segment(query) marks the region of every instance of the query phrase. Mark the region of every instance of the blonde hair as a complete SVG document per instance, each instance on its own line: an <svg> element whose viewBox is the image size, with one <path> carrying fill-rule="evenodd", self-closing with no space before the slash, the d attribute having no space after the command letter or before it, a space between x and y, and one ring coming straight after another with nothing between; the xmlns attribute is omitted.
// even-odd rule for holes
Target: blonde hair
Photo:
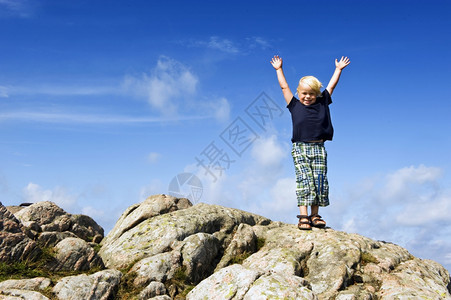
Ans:
<svg viewBox="0 0 451 300"><path fill-rule="evenodd" d="M320 97L321 93L322 84L316 77L312 76L304 76L299 80L299 84L297 90L298 96L299 94L299 92L301 83L308 85L311 88L315 91L316 95Z"/></svg>

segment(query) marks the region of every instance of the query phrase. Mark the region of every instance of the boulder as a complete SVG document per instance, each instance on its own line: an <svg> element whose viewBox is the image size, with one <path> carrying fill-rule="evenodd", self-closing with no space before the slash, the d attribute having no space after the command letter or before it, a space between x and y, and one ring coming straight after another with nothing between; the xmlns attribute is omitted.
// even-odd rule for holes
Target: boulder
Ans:
<svg viewBox="0 0 451 300"><path fill-rule="evenodd" d="M201 203L191 207L158 215L145 219L129 228L120 235L116 234L118 231L115 227L109 235L102 241L102 247L99 253L107 267L119 269L127 267L131 264L144 258L152 256L159 253L168 252L180 246L185 238L189 236L200 232L212 234L220 232L229 234L233 231L242 223L253 225L261 223L267 224L271 221L266 218L239 210L224 207L216 205L210 205ZM161 196L160 201L164 201L165 197ZM125 212L130 215L130 209ZM121 219L126 219L122 215ZM122 226L121 222L118 226Z"/></svg>
<svg viewBox="0 0 451 300"><path fill-rule="evenodd" d="M88 276L84 274L76 276L65 277L58 281L56 285L54 286L53 291L57 298L63 300L78 300L82 299L101 300L114 299L115 292L120 282L122 275L121 271L113 270L103 270Z"/></svg>
<svg viewBox="0 0 451 300"><path fill-rule="evenodd" d="M7 289L5 290L0 290L0 300L19 300L23 299L32 300L49 300L49 298L36 291L32 291L17 289Z"/></svg>
<svg viewBox="0 0 451 300"><path fill-rule="evenodd" d="M25 233L25 229L18 219L0 203L0 262L8 263L22 261L26 260L33 261L37 259L41 252L40 248L37 246L36 242L29 238Z"/></svg>
<svg viewBox="0 0 451 300"><path fill-rule="evenodd" d="M254 231L252 226L243 223L238 226L237 230L232 239L230 243L227 247L220 261L216 267L216 271L228 265L233 261L239 259L239 258L244 259L246 255L249 255L257 251L257 236Z"/></svg>
<svg viewBox="0 0 451 300"><path fill-rule="evenodd" d="M223 299L243 299L246 293L256 280L264 274L261 271L248 269L238 264L234 264L218 271L200 283L187 295L186 299L190 300L207 299L211 300L216 299L218 300Z"/></svg>
<svg viewBox="0 0 451 300"><path fill-rule="evenodd" d="M95 236L99 235L103 237L104 233L103 228L96 223L93 219L88 216L82 215L73 215L66 212L54 203L49 201L45 201L41 202L35 203L20 210L15 213L16 218L20 220L25 227L34 232L35 235L41 232L70 232L74 234L78 237L88 242L91 242Z"/></svg>
<svg viewBox="0 0 451 300"><path fill-rule="evenodd" d="M176 251L172 251L170 252L160 253L153 256L147 257L137 262L131 269L129 273L135 274L135 278L133 283L136 287L145 286L154 281L163 282L167 280L172 278L175 273L181 265L181 256L180 252Z"/></svg>
<svg viewBox="0 0 451 300"><path fill-rule="evenodd" d="M163 283L154 281L149 284L144 290L142 290L138 297L139 300L157 299L154 297L161 296L165 296L169 298L170 299L166 294L167 291Z"/></svg>
<svg viewBox="0 0 451 300"><path fill-rule="evenodd" d="M56 254L55 259L51 268L54 271L69 270L82 271L86 271L92 269L90 268L99 267L104 268L103 263L101 259L90 245L85 241L83 239L70 237L65 239L58 243L55 247Z"/></svg>
<svg viewBox="0 0 451 300"><path fill-rule="evenodd" d="M183 246L181 252L186 276L189 278L190 282L195 283L199 282L213 273L218 253L220 249L220 243L218 239L211 234L203 233L197 233L188 237L183 240Z"/></svg>
<svg viewBox="0 0 451 300"><path fill-rule="evenodd" d="M154 195L149 197L141 203L130 206L120 217L113 228L108 235L108 240L116 240L125 232L135 227L142 222L152 217L187 208L192 206L191 202L185 198L175 198L175 197L162 194L163 195Z"/></svg>
<svg viewBox="0 0 451 300"><path fill-rule="evenodd" d="M47 288L51 285L51 280L47 278L41 277L35 277L37 278L27 279L13 280L13 279L0 282L0 291L2 291L8 289L32 290L43 290Z"/></svg>

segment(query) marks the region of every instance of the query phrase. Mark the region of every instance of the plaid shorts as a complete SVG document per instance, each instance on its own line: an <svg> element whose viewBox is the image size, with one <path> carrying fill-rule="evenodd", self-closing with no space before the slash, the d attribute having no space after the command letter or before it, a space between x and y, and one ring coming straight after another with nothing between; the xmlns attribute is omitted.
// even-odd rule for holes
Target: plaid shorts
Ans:
<svg viewBox="0 0 451 300"><path fill-rule="evenodd" d="M327 177L327 153L324 146L324 143L312 143L297 142L293 143L292 154L294 162L296 175L296 193L298 206L313 206L311 205L325 206L329 206L329 187Z"/></svg>

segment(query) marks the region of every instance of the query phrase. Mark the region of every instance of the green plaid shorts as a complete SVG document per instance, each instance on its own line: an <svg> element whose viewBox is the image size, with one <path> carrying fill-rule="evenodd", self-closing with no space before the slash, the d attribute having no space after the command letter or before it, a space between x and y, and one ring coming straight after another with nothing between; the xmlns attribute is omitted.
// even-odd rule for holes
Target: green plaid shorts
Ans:
<svg viewBox="0 0 451 300"><path fill-rule="evenodd" d="M314 143L294 142L292 149L292 156L294 161L296 176L296 193L298 206L313 206L311 205L325 206L329 206L329 187L327 177L327 153L324 146L324 143Z"/></svg>

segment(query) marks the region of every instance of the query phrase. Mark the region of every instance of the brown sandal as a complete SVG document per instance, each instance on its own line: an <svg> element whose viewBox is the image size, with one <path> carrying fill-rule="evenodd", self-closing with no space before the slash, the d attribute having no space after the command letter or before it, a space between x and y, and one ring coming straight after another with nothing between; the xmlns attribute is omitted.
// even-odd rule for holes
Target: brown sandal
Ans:
<svg viewBox="0 0 451 300"><path fill-rule="evenodd" d="M299 218L298 227L301 230L312 230L311 224L309 216L305 215L297 215L297 218ZM304 221L301 220L305 219L304 220ZM305 221L306 220L308 221Z"/></svg>
<svg viewBox="0 0 451 300"><path fill-rule="evenodd" d="M316 214L309 216L311 223L311 224L313 227L320 228L324 228L326 226L326 222L324 221L320 215Z"/></svg>

